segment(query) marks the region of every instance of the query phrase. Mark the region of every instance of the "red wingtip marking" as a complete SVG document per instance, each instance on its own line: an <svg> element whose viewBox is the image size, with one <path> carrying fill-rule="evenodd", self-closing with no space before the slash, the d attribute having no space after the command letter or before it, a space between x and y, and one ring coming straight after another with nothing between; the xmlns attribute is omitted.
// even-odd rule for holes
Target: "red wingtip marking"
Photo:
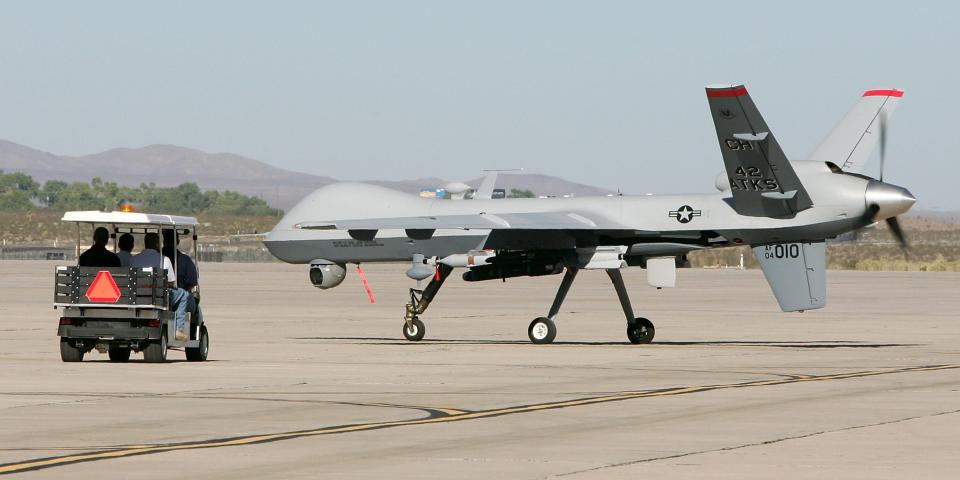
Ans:
<svg viewBox="0 0 960 480"><path fill-rule="evenodd" d="M863 93L863 97L874 96L902 97L904 92L902 90L890 89L878 89L876 90L869 90Z"/></svg>
<svg viewBox="0 0 960 480"><path fill-rule="evenodd" d="M715 89L707 89L707 96L712 98L715 97L736 97L741 96L747 94L746 88L742 86L733 88Z"/></svg>

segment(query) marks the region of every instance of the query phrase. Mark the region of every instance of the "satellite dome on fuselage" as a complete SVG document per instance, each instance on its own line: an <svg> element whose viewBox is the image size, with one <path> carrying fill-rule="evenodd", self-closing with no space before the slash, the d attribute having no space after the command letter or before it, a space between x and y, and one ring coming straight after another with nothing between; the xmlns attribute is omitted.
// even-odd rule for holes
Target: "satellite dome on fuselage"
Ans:
<svg viewBox="0 0 960 480"><path fill-rule="evenodd" d="M342 182L332 184L319 188L304 198L285 215L278 227L289 228L294 224L304 222L332 220L348 218L353 219L388 217L392 214L405 215L418 206L423 207L433 201L385 187L364 183Z"/></svg>

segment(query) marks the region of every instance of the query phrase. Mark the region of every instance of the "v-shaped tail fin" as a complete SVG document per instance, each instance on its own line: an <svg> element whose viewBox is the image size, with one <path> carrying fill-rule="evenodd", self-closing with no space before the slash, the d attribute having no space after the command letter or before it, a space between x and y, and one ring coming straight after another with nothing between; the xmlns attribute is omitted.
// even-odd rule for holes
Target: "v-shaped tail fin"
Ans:
<svg viewBox="0 0 960 480"><path fill-rule="evenodd" d="M743 85L709 85L706 91L733 197L732 202L734 208L740 215L771 217L788 217L814 205L784 153Z"/></svg>
<svg viewBox="0 0 960 480"><path fill-rule="evenodd" d="M862 173L869 157L880 141L880 125L884 118L889 119L904 92L896 89L873 89L865 92L860 99L826 137L808 159L823 162L830 162L838 166L844 171L855 173Z"/></svg>

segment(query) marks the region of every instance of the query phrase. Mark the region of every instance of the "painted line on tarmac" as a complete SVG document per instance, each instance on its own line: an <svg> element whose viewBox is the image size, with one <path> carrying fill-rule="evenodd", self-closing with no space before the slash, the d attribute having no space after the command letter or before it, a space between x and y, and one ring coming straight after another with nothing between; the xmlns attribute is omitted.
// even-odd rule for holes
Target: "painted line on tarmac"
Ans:
<svg viewBox="0 0 960 480"><path fill-rule="evenodd" d="M0 465L0 475L65 466L71 464L183 450L215 448L269 443L305 437L337 434L400 427L454 422L490 418L509 415L590 405L644 398L706 392L717 390L781 385L798 383L859 378L902 373L960 369L960 364L919 366L880 370L852 372L824 375L812 375L725 384L677 387L650 390L626 391L613 394L476 411L464 411L452 409L440 416L433 415L420 419L376 422L323 427L313 429L175 443L145 445L34 459Z"/></svg>

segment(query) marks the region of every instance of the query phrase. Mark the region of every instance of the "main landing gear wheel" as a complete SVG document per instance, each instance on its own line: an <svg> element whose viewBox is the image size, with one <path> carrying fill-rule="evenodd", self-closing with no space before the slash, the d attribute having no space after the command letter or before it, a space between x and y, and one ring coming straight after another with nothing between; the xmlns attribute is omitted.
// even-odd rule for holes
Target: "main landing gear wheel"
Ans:
<svg viewBox="0 0 960 480"><path fill-rule="evenodd" d="M652 342L655 334L655 329L653 323L646 318L640 317L636 318L634 323L627 326L627 336L630 342L634 344L648 344Z"/></svg>
<svg viewBox="0 0 960 480"><path fill-rule="evenodd" d="M410 341L418 341L422 340L425 334L425 325L417 317L413 317L409 326L405 323L403 326L403 334L406 339Z"/></svg>
<svg viewBox="0 0 960 480"><path fill-rule="evenodd" d="M552 343L556 336L557 330L555 323L547 317L540 317L533 320L528 327L528 336L532 343L537 344L547 344Z"/></svg>

